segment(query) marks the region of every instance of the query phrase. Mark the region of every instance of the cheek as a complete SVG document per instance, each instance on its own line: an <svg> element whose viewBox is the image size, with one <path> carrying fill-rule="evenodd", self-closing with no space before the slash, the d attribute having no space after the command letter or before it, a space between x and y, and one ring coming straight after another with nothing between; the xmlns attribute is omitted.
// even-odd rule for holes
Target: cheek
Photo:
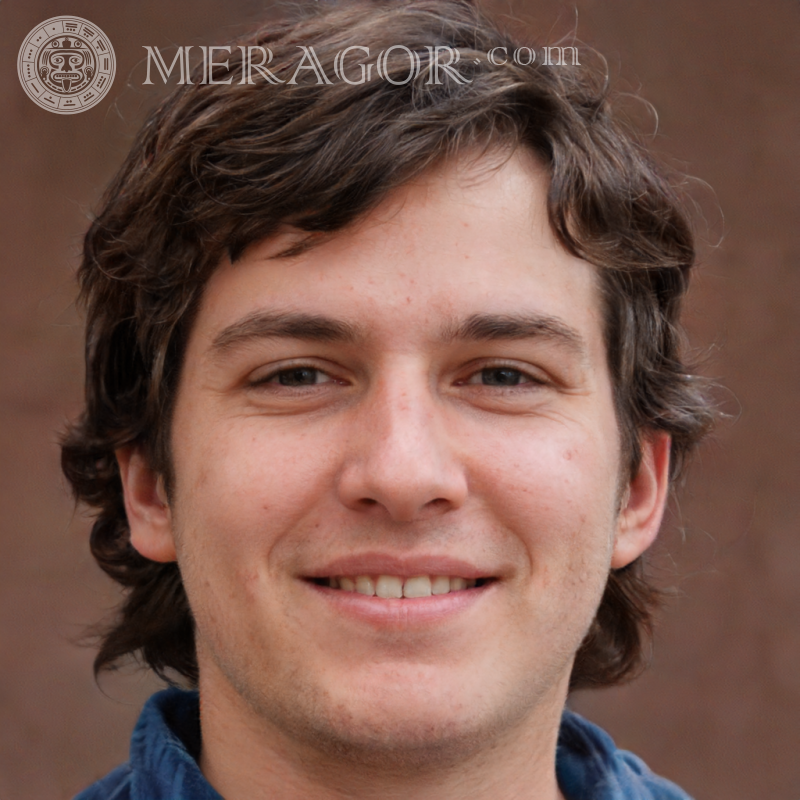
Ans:
<svg viewBox="0 0 800 800"><path fill-rule="evenodd" d="M499 435L494 443L488 438L475 460L480 464L480 485L475 488L485 505L485 513L504 533L504 541L514 549L514 560L521 568L507 597L515 610L508 617L510 629L505 639L526 651L524 662L541 664L542 658L555 670L574 655L596 614L609 573L615 525L616 449L588 430L539 421L526 432L520 431L513 437ZM514 449L498 450L501 441L514 441ZM542 642L547 642L546 652L542 652Z"/></svg>
<svg viewBox="0 0 800 800"><path fill-rule="evenodd" d="M520 546L526 549L531 570L539 572L543 581L571 580L572 574L559 574L581 564L604 563L610 556L614 530L617 477L617 444L599 436L591 429L571 427L553 420L539 420L527 430L519 430L513 436L505 432L494 440L483 437L483 444L476 453L475 462L480 464L480 485L476 488L504 527L516 534ZM513 442L513 449L506 446L509 441ZM584 573L583 569L572 572Z"/></svg>
<svg viewBox="0 0 800 800"><path fill-rule="evenodd" d="M310 438L301 433L289 437L273 430L266 434L262 420L255 419L216 426L198 426L204 435L180 439L185 444L175 455L175 472L181 478L176 490L178 559L200 637L220 656L229 650L229 638L250 641L279 635L282 616L280 612L281 593L268 589L285 583L300 538L313 533L323 515L319 508L331 483L329 460L318 457L319 448L311 449ZM232 613L238 622L231 625Z"/></svg>
<svg viewBox="0 0 800 800"><path fill-rule="evenodd" d="M260 551L259 561L264 560L264 553L281 541L282 535L302 524L302 518L313 513L327 493L326 488L332 485L335 466L331 457L336 448L322 442L309 431L283 431L280 426L267 427L262 419L255 418L233 420L229 424L198 426L204 435L182 439L186 443L180 453L176 453L176 473L182 478L178 490L178 506L184 511L182 528L186 531L191 518L191 535L202 540L202 546L218 552L225 551L228 557L252 562L252 551Z"/></svg>

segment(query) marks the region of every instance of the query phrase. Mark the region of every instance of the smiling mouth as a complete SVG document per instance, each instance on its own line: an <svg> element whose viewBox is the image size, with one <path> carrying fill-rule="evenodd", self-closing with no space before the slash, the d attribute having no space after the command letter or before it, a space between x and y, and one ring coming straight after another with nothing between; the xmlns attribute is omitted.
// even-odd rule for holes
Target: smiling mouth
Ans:
<svg viewBox="0 0 800 800"><path fill-rule="evenodd" d="M349 592L386 599L417 598L444 595L480 587L496 579L493 578L473 578L469 579L457 576L423 575L404 578L391 575L360 575L356 576L336 576L310 579L313 584L345 592Z"/></svg>

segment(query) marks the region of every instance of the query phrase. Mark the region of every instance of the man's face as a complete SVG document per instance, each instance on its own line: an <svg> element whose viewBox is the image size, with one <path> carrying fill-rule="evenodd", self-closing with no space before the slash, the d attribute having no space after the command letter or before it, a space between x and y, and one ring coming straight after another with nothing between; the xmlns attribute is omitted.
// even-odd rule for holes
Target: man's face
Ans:
<svg viewBox="0 0 800 800"><path fill-rule="evenodd" d="M176 481L168 510L170 545L174 544L194 617L203 697L222 697L263 726L291 738L369 752L461 747L534 724L537 714L560 714L574 656L599 604L620 529L620 447L604 344L598 278L592 266L567 254L552 235L545 213L546 179L531 158L518 154L496 170L450 166L398 191L358 224L293 257L274 257L298 241L292 232L253 246L237 264L223 264L211 278L189 340L175 407L172 440ZM133 543L147 554L148 541L134 532Z"/></svg>

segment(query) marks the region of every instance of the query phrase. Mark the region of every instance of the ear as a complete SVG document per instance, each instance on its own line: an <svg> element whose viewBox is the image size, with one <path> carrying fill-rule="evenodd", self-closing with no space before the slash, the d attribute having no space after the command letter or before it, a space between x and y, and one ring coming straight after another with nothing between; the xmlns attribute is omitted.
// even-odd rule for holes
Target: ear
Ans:
<svg viewBox="0 0 800 800"><path fill-rule="evenodd" d="M654 542L659 530L665 507L669 484L669 468L671 437L663 432L655 432L644 436L641 443L642 457L639 468L626 490L618 518L617 533L611 563L612 569L618 569L629 564L641 555Z"/></svg>
<svg viewBox="0 0 800 800"><path fill-rule="evenodd" d="M119 449L115 453L119 467L123 487L125 507L130 530L131 544L144 557L157 562L169 562L177 560L173 536L171 515L161 477L150 468L140 448L131 446Z"/></svg>

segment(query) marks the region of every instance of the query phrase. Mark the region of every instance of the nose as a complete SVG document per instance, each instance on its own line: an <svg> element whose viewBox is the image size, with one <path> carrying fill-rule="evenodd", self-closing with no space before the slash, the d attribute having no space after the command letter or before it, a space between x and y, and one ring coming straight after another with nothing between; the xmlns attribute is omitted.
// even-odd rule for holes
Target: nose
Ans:
<svg viewBox="0 0 800 800"><path fill-rule="evenodd" d="M467 477L464 465L447 430L442 404L434 395L426 376L415 375L408 369L383 380L370 390L354 418L345 450L344 462L338 478L338 491L341 502L350 509L386 516L396 522L411 522L446 513L462 506L467 496Z"/></svg>

